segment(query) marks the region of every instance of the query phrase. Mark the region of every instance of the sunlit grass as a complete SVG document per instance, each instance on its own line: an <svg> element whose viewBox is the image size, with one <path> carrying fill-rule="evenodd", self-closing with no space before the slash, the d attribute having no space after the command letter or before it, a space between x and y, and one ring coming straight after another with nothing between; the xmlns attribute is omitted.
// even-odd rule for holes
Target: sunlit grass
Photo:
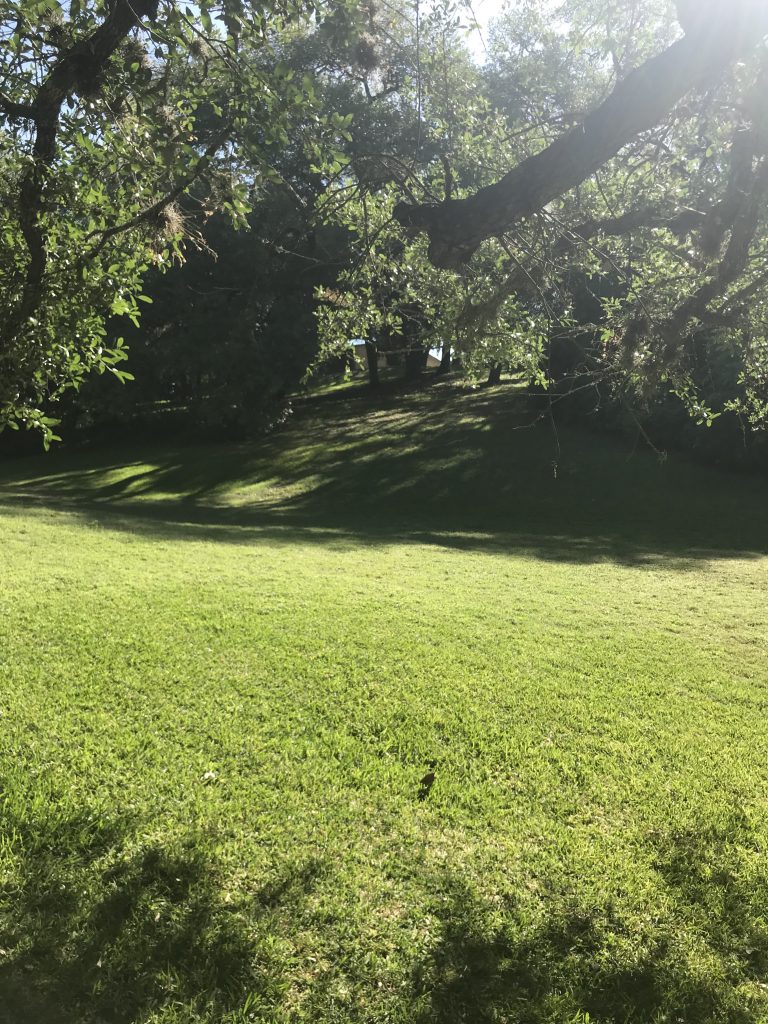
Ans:
<svg viewBox="0 0 768 1024"><path fill-rule="evenodd" d="M768 1020L767 810L768 606L764 484L654 458L561 426L557 458L550 429L512 430L523 421L505 394L444 396L439 393L389 399L372 412L358 400L317 403L274 437L249 445L99 454L74 453L6 464L2 488L1 673L0 1022L466 1022L616 1021L755 1022Z"/></svg>

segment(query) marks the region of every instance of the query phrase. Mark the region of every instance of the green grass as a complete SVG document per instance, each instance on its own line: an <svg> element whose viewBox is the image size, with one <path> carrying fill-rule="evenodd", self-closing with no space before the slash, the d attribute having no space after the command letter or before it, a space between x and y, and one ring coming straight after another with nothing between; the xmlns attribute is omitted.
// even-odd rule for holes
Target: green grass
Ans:
<svg viewBox="0 0 768 1024"><path fill-rule="evenodd" d="M520 430L519 402L509 390L464 394L440 390L384 399L373 409L344 394L305 404L286 428L260 443L225 447L57 454L3 465L0 488L0 1020L5 1024L353 1022L357 1023L768 1022L768 663L768 486L759 480L728 476L561 427L558 453L548 424ZM419 784L435 761L433 786Z"/></svg>

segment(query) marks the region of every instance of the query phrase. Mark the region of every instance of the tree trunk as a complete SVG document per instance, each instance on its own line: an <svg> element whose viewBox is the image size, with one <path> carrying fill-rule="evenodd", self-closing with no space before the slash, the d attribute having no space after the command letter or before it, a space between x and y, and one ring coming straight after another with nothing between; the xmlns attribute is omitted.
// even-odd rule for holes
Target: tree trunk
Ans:
<svg viewBox="0 0 768 1024"><path fill-rule="evenodd" d="M366 358L369 380L369 385L372 390L377 390L379 386L378 352L376 346L372 343L366 340L365 345Z"/></svg>
<svg viewBox="0 0 768 1024"><path fill-rule="evenodd" d="M444 342L442 347L441 358L439 370L440 374L450 372L451 368L452 354L450 343Z"/></svg>
<svg viewBox="0 0 768 1024"><path fill-rule="evenodd" d="M490 368L487 382L488 386L498 385L501 380L501 376L502 368L501 364L493 364Z"/></svg>
<svg viewBox="0 0 768 1024"><path fill-rule="evenodd" d="M89 36L77 40L59 53L30 104L11 103L0 91L0 109L8 118L25 120L34 137L33 158L27 165L19 186L21 208L19 222L29 256L17 305L3 326L2 347L10 346L28 318L40 307L48 261L45 232L40 218L45 205L48 173L55 160L59 120L65 100L78 86L78 82L86 68L94 81L123 41L143 18L156 16L157 0L117 0L107 7L108 14Z"/></svg>
<svg viewBox="0 0 768 1024"><path fill-rule="evenodd" d="M413 349L405 352L405 379L410 380L415 380L419 378L426 365L428 353L428 349Z"/></svg>

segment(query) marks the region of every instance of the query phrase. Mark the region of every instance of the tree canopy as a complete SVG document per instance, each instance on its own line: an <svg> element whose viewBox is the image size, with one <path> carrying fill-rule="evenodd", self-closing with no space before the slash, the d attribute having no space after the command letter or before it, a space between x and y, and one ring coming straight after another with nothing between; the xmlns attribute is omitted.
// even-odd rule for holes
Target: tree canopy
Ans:
<svg viewBox="0 0 768 1024"><path fill-rule="evenodd" d="M226 245L217 212L252 232L265 255L237 267L222 259L218 287L236 290L242 301L217 306L229 346L230 371L199 370L199 400L266 371L264 362L237 353L292 349L290 378L317 353L310 321L315 311L324 352L344 352L352 336L388 351L453 350L470 375L503 365L523 372L544 389L556 384L562 344L577 352L566 361L582 385L634 400L672 390L702 423L729 408L756 425L768 410L768 357L764 326L768 107L765 98L767 10L758 0L670 4L662 0L568 0L552 5L516 0L495 20L480 61L466 46L472 10L450 1L291 3L252 7L237 0L185 8L169 1L151 5L5 0L0 21L0 186L3 190L0 294L0 424L36 426L51 436L54 401L94 370L125 378L125 346L116 317L138 324L144 285L173 264ZM711 362L722 349L737 368L713 405L703 386L702 351ZM298 291L269 265L288 251L315 268ZM181 319L171 312L154 318L156 338ZM320 253L313 242L323 230L336 240ZM181 364L193 357L183 345L170 349ZM284 326L294 316L308 342Z"/></svg>
<svg viewBox="0 0 768 1024"><path fill-rule="evenodd" d="M142 278L151 268L183 261L182 239L206 245L200 227L214 211L225 210L235 222L243 222L252 196L273 174L276 157L312 126L310 146L319 153L328 124L314 103L311 79L297 79L279 58L280 42L315 11L310 3L278 0L266 6L203 0L192 8L164 0L70 1L65 7L54 0L5 0L0 6L0 185L4 199L0 216L0 311L0 423L24 422L49 429L41 406L94 370L124 375L122 341L109 337L104 324L110 314L138 318Z"/></svg>

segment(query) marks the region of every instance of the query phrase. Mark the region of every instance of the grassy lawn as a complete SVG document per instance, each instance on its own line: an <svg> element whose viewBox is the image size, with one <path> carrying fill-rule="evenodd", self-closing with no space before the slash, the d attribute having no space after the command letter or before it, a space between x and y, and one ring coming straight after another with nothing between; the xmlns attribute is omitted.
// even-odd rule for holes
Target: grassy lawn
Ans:
<svg viewBox="0 0 768 1024"><path fill-rule="evenodd" d="M548 424L522 430L511 391L447 395L437 387L424 394L385 399L365 416L364 399L333 394L302 409L285 429L260 443L204 448L70 453L6 462L0 471L0 1018L2 1024L369 1022L378 1024L768 1021L768 485L719 473L561 427L558 453Z"/></svg>

